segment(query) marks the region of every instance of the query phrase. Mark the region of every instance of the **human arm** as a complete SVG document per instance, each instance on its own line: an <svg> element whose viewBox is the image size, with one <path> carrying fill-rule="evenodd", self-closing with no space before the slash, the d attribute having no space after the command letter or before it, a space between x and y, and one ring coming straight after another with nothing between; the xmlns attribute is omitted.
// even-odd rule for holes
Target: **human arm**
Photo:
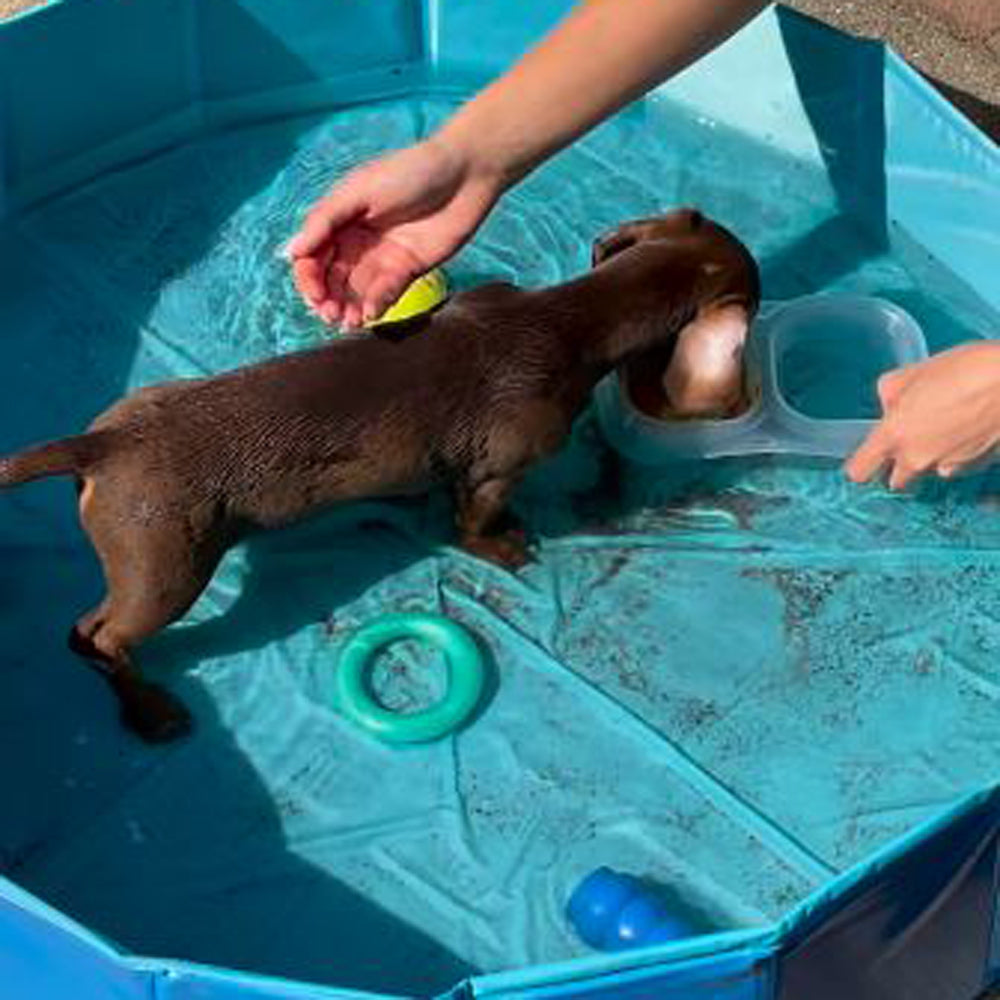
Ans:
<svg viewBox="0 0 1000 1000"><path fill-rule="evenodd" d="M298 287L305 301L327 321L353 326L381 314L413 278L444 261L472 236L503 192L544 161L633 99L672 76L727 39L765 5L764 0L585 0L555 29L510 70L463 107L437 133L421 143L365 165L350 174L310 211L301 231L288 245Z"/></svg>

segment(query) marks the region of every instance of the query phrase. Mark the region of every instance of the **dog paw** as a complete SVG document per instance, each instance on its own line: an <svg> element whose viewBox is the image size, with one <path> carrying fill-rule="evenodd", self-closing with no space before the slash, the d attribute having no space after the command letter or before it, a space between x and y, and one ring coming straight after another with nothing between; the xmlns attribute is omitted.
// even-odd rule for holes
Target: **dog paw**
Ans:
<svg viewBox="0 0 1000 1000"><path fill-rule="evenodd" d="M532 558L525 532L519 529L512 529L496 535L467 537L462 540L462 548L472 555L509 570L517 570L530 563Z"/></svg>
<svg viewBox="0 0 1000 1000"><path fill-rule="evenodd" d="M185 706L173 695L159 686L144 682L130 688L128 694L122 698L121 713L123 724L147 743L165 743L186 735L192 728L191 716Z"/></svg>
<svg viewBox="0 0 1000 1000"><path fill-rule="evenodd" d="M67 638L67 645L71 652L83 658L92 660L98 659L100 655L95 648L91 639L85 636L80 632L78 627L74 626L70 631Z"/></svg>

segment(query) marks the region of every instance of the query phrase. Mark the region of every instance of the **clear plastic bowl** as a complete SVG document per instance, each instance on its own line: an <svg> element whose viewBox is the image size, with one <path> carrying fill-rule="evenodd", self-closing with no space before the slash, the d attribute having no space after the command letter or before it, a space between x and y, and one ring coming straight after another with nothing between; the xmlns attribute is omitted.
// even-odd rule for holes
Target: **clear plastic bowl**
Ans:
<svg viewBox="0 0 1000 1000"><path fill-rule="evenodd" d="M901 308L879 298L841 295L817 295L780 303L764 303L751 332L746 357L748 382L754 402L749 410L732 419L669 421L647 415L635 407L616 372L599 384L595 397L599 422L609 443L626 458L638 464L653 466L688 459L757 454L794 454L842 459L853 451L873 427L879 413L875 386L881 373L927 357L926 341L918 324Z"/></svg>

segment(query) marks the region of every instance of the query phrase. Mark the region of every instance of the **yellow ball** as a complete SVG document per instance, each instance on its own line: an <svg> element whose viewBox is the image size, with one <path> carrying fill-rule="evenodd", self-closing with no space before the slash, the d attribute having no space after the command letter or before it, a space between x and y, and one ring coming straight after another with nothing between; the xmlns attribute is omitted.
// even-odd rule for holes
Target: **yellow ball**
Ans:
<svg viewBox="0 0 1000 1000"><path fill-rule="evenodd" d="M411 283L400 298L378 319L367 324L367 327L409 319L430 311L445 300L448 293L446 280L441 270L432 270Z"/></svg>

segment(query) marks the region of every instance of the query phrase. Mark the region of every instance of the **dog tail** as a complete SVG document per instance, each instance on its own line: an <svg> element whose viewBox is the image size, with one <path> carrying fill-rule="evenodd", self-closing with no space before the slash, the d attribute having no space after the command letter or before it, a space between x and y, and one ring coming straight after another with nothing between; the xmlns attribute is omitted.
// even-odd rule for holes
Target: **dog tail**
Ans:
<svg viewBox="0 0 1000 1000"><path fill-rule="evenodd" d="M106 455L112 434L98 431L68 438L29 448L13 455L0 458L0 488L12 486L50 476L82 473Z"/></svg>

